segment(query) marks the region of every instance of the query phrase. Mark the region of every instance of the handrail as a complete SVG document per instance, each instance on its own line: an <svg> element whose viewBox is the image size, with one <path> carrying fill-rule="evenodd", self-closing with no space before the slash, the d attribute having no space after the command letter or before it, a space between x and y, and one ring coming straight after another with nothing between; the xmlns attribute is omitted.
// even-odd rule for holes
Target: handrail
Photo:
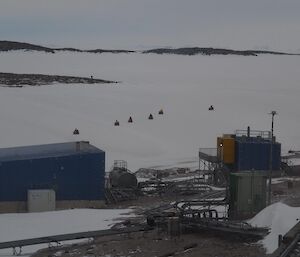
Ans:
<svg viewBox="0 0 300 257"><path fill-rule="evenodd" d="M35 245L45 243L49 243L65 241L78 239L89 238L106 236L110 235L123 234L134 232L137 232L149 230L151 228L140 226L137 227L129 228L114 230L112 229L102 230L83 232L64 234L50 236L34 238L19 240L10 241L4 242L0 242L0 249L13 248L26 246L31 245Z"/></svg>

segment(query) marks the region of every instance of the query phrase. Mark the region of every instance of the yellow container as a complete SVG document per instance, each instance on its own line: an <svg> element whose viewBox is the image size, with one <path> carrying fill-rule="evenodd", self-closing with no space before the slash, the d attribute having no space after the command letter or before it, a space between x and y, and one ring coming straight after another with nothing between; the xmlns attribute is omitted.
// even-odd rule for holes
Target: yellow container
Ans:
<svg viewBox="0 0 300 257"><path fill-rule="evenodd" d="M225 164L234 164L235 160L235 139L226 135L225 137L225 135L222 137L218 137L217 140L218 158Z"/></svg>

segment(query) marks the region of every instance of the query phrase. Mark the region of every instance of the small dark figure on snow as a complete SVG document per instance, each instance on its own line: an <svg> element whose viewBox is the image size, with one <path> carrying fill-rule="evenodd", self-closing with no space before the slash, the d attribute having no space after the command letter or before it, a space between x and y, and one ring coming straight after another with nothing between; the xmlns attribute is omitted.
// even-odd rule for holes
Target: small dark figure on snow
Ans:
<svg viewBox="0 0 300 257"><path fill-rule="evenodd" d="M74 131L73 130L73 135L79 135L79 131L76 127Z"/></svg>
<svg viewBox="0 0 300 257"><path fill-rule="evenodd" d="M158 113L159 115L163 115L164 114L163 109L160 109Z"/></svg>
<svg viewBox="0 0 300 257"><path fill-rule="evenodd" d="M130 115L128 122L128 123L132 123L133 121L132 117Z"/></svg>
<svg viewBox="0 0 300 257"><path fill-rule="evenodd" d="M213 111L214 110L214 106L213 105L209 105L211 106L207 109L210 111Z"/></svg>
<svg viewBox="0 0 300 257"><path fill-rule="evenodd" d="M114 124L115 126L119 126L120 124L118 120L116 120Z"/></svg>
<svg viewBox="0 0 300 257"><path fill-rule="evenodd" d="M153 115L151 113L148 118L149 120L153 120Z"/></svg>

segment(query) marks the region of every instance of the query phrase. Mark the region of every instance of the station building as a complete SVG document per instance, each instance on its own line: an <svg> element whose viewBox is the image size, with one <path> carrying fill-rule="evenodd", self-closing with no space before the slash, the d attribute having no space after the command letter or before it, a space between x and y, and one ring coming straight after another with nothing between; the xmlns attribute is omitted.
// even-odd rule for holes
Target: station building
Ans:
<svg viewBox="0 0 300 257"><path fill-rule="evenodd" d="M0 213L13 212L40 211L48 211L57 209L80 208L98 208L103 207L104 203L105 165L105 152L84 141L74 142L40 145L0 149Z"/></svg>

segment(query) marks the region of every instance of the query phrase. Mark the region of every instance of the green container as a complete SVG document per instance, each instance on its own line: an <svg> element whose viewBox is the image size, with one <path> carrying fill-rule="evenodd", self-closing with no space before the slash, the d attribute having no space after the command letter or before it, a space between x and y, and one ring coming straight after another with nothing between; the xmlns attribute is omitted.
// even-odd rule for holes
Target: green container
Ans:
<svg viewBox="0 0 300 257"><path fill-rule="evenodd" d="M266 178L266 172L256 172L248 171L250 172L230 173L230 181L229 190L230 194L229 207L229 217L233 219L244 219L249 218L253 216L266 207L266 197L267 191Z"/></svg>

